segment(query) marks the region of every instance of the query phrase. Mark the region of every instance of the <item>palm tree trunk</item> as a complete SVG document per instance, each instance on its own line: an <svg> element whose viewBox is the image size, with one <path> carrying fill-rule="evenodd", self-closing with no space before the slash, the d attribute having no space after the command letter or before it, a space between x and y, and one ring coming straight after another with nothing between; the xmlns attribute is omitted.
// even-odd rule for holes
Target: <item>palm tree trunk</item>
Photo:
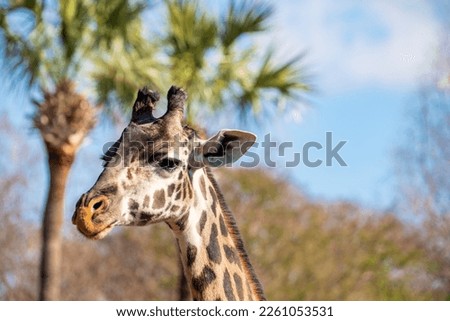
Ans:
<svg viewBox="0 0 450 321"><path fill-rule="evenodd" d="M56 300L60 299L61 261L61 228L63 220L65 188L69 172L73 162L74 156L48 151L48 160L50 172L50 185L49 187L47 201L43 218L42 233L42 250L41 255L39 300Z"/></svg>

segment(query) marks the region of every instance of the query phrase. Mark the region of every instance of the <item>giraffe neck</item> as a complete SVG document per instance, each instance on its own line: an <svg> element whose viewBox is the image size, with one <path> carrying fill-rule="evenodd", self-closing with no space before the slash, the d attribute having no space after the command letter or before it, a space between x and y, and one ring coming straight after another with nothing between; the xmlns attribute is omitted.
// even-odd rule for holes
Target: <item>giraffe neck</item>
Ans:
<svg viewBox="0 0 450 321"><path fill-rule="evenodd" d="M227 208L220 191L211 173L207 170L196 170L192 176L193 189L195 196L194 203L187 215L175 223L169 224L174 232L178 242L185 274L194 300L265 300L260 283L257 279L243 247L241 238L235 224L234 218Z"/></svg>

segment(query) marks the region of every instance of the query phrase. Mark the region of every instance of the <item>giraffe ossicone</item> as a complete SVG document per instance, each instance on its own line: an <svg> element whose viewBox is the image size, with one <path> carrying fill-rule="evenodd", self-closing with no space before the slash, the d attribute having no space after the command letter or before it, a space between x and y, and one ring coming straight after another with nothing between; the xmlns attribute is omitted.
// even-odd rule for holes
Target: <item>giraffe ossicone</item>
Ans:
<svg viewBox="0 0 450 321"><path fill-rule="evenodd" d="M168 109L160 119L153 116L153 111L159 99L159 94L146 88L139 90L132 112L131 120L120 137L104 155L104 169L91 189L79 198L72 220L80 232L90 239L102 239L115 226L141 226L165 221L173 232L177 240L185 274L194 300L265 300L261 285L256 276L244 248L234 217L228 209L210 168L228 165L240 158L255 142L257 136L248 132L236 130L223 130L207 140L200 139L192 128L183 125L183 117L187 94L180 88L172 86L168 92Z"/></svg>

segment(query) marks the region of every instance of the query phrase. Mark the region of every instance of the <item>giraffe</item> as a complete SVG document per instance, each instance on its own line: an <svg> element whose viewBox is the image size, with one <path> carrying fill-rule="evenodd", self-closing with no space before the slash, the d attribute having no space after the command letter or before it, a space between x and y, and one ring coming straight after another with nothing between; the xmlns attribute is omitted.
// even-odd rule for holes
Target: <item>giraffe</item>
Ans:
<svg viewBox="0 0 450 321"><path fill-rule="evenodd" d="M244 154L255 142L257 136L248 132L236 130L222 130L207 140L200 139L194 129L182 124L187 94L183 89L172 86L167 95L168 105L166 113L161 118L155 118L152 113L159 98L159 94L145 87L139 90L133 108L130 122L120 137L103 156L104 168L93 187L78 199L72 221L80 232L90 239L102 239L115 226L140 226L162 222L167 224L176 238L184 271L193 300L265 300L263 290L247 255L233 215L229 210L210 168L231 164Z"/></svg>

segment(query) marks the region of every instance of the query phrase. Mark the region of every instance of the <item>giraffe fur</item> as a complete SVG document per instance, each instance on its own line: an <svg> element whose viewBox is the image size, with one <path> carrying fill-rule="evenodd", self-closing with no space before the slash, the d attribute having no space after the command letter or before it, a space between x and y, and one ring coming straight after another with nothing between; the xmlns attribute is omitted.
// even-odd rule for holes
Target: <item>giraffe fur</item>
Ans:
<svg viewBox="0 0 450 321"><path fill-rule="evenodd" d="M91 189L82 195L77 203L72 220L81 233L90 239L102 239L116 226L140 226L165 222L170 228L176 238L186 277L194 300L265 300L262 287L253 269L246 251L234 217L228 207L210 168L227 165L235 161L247 151L257 137L250 133L236 130L223 130L207 140L200 139L192 128L183 125L183 112L187 96L186 92L180 88L172 86L168 93L168 110L161 118L155 118L152 113L160 95L146 88L141 89L134 105L130 123L104 156L104 169Z"/></svg>

